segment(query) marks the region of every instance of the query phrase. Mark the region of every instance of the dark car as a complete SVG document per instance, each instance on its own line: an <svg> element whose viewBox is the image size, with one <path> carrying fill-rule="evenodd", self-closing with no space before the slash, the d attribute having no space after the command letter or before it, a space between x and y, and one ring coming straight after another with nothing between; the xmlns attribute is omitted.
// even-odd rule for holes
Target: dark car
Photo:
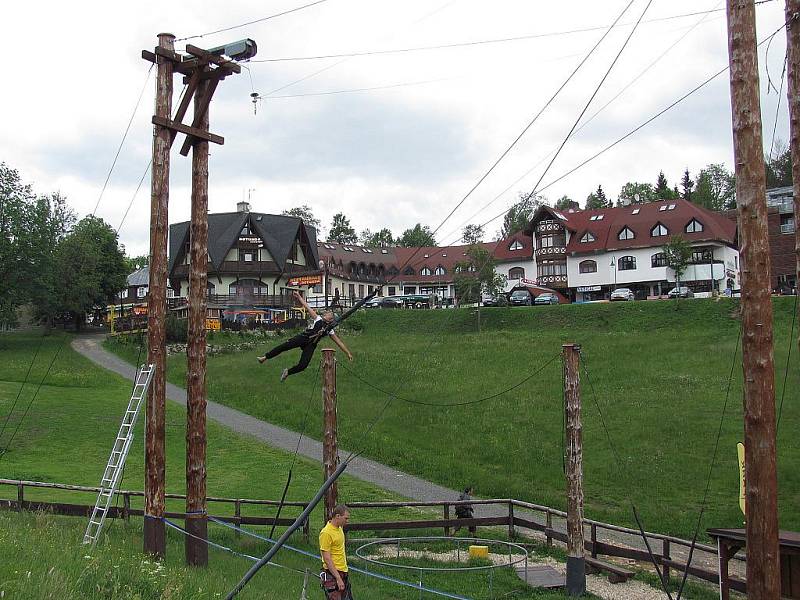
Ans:
<svg viewBox="0 0 800 600"><path fill-rule="evenodd" d="M376 308L380 307L381 303L384 299L385 298L377 296L367 301L364 305L365 308Z"/></svg>
<svg viewBox="0 0 800 600"><path fill-rule="evenodd" d="M534 299L534 305L546 305L559 304L559 299L557 295L553 293L542 293Z"/></svg>
<svg viewBox="0 0 800 600"><path fill-rule="evenodd" d="M531 306L532 302L530 293L526 290L514 290L509 297L509 304L512 306Z"/></svg>
<svg viewBox="0 0 800 600"><path fill-rule="evenodd" d="M384 297L380 299L379 307L383 309L402 308L404 305L404 298L401 296L390 296L388 297Z"/></svg>
<svg viewBox="0 0 800 600"><path fill-rule="evenodd" d="M693 298L694 294L692 290L688 287L681 286L672 289L668 293L668 298L674 298L678 297L683 298Z"/></svg>

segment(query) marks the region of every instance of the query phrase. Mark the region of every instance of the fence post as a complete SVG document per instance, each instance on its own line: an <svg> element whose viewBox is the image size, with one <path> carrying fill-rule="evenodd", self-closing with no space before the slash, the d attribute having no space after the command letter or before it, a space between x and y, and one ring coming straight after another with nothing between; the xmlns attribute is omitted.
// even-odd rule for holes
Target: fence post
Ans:
<svg viewBox="0 0 800 600"><path fill-rule="evenodd" d="M127 493L123 493L123 518L126 522L130 522L130 495Z"/></svg>
<svg viewBox="0 0 800 600"><path fill-rule="evenodd" d="M567 461L566 465L567 501L567 562L566 587L568 596L581 596L586 590L585 566L585 550L583 524L583 487L581 406L580 383L580 346L576 344L563 344L562 348L564 379L564 395Z"/></svg>
<svg viewBox="0 0 800 600"><path fill-rule="evenodd" d="M591 556L596 559L598 554L596 546L597 542L597 529L596 524L592 523L591 526Z"/></svg>
<svg viewBox="0 0 800 600"><path fill-rule="evenodd" d="M24 496L24 487L22 483L18 483L17 486L17 493L18 497L17 502L17 511L20 512L23 510Z"/></svg>
<svg viewBox="0 0 800 600"><path fill-rule="evenodd" d="M514 512L513 507L513 502L509 499L508 506L508 532L509 540L513 540L515 537Z"/></svg>
<svg viewBox="0 0 800 600"><path fill-rule="evenodd" d="M241 525L241 502L239 498L234 501L235 509L234 515L235 517L235 521L237 528L235 532L235 536L237 539L241 537L241 535L238 529Z"/></svg>
<svg viewBox="0 0 800 600"><path fill-rule="evenodd" d="M547 546L552 547L553 544L552 539L550 532L552 529L552 514L549 509L546 512L546 529L545 533L546 537L546 542Z"/></svg>
<svg viewBox="0 0 800 600"><path fill-rule="evenodd" d="M450 517L449 512L450 506L446 502L443 506L444 521L448 521ZM444 534L446 537L450 536L451 529L448 525L444 525Z"/></svg>
<svg viewBox="0 0 800 600"><path fill-rule="evenodd" d="M302 529L305 543L308 543L310 534L310 522L309 518L306 518L303 524L303 529Z"/></svg>
<svg viewBox="0 0 800 600"><path fill-rule="evenodd" d="M671 560L670 551L670 542L666 539L662 539L662 554L665 560ZM670 575L670 568L668 564L662 562L663 566L663 573L665 581L669 581Z"/></svg>

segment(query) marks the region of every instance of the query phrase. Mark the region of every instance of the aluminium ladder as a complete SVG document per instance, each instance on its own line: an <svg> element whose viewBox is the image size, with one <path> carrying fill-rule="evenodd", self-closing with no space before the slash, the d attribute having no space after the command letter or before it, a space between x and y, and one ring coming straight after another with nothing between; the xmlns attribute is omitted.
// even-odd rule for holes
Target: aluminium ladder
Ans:
<svg viewBox="0 0 800 600"><path fill-rule="evenodd" d="M146 396L155 368L154 364L146 364L141 366L137 374L131 396L101 481L100 488L83 540L83 544L90 544L93 549L98 539L113 498L120 482L121 476L134 435L134 429L141 406Z"/></svg>

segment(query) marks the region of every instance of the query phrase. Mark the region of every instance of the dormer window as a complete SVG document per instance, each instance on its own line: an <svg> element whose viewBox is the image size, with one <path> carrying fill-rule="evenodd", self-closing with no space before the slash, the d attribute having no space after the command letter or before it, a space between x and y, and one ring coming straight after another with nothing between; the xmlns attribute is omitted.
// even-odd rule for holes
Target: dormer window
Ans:
<svg viewBox="0 0 800 600"><path fill-rule="evenodd" d="M446 271L444 267L440 265L435 269L434 274L438 276L445 275Z"/></svg>
<svg viewBox="0 0 800 600"><path fill-rule="evenodd" d="M586 232L580 239L581 244L582 243L590 243L596 241L596 239L594 235L590 232Z"/></svg>
<svg viewBox="0 0 800 600"><path fill-rule="evenodd" d="M412 267L408 266L403 272L403 274L407 276L411 276L415 275L415 271Z"/></svg>
<svg viewBox="0 0 800 600"><path fill-rule="evenodd" d="M342 248L346 251L350 252L354 252L354 249L351 247L345 246Z"/></svg>
<svg viewBox="0 0 800 600"><path fill-rule="evenodd" d="M604 216L603 214L598 214L600 215L593 215L590 217L590 221L598 221L603 220Z"/></svg>
<svg viewBox="0 0 800 600"><path fill-rule="evenodd" d="M509 246L509 250L513 251L515 250L519 250L524 248L523 244L518 240L513 240L515 241Z"/></svg>
<svg viewBox="0 0 800 600"><path fill-rule="evenodd" d="M668 235L668 231L666 227L659 223L651 229L651 237L659 237Z"/></svg>
<svg viewBox="0 0 800 600"><path fill-rule="evenodd" d="M685 233L698 233L703 231L704 227L702 223L695 219L693 219L685 226Z"/></svg>
<svg viewBox="0 0 800 600"><path fill-rule="evenodd" d="M429 276L433 273L432 272L428 267L423 267L420 271L420 275L423 276Z"/></svg>
<svg viewBox="0 0 800 600"><path fill-rule="evenodd" d="M629 240L635 238L635 234L631 229L626 226L619 232L618 237L619 240Z"/></svg>

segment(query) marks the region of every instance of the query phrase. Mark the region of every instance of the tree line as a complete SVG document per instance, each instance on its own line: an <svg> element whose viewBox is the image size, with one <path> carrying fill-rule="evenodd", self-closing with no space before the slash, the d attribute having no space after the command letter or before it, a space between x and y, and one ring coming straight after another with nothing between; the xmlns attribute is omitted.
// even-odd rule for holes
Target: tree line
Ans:
<svg viewBox="0 0 800 600"><path fill-rule="evenodd" d="M57 192L43 195L34 193L31 185L24 182L18 172L4 163L0 163L0 286L0 328L17 325L18 309L25 305L31 306L36 320L51 327L56 320L71 320L80 328L86 313L112 302L116 293L125 286L130 264L113 228L99 218L90 215L78 221L74 212L68 205L65 197Z"/></svg>

